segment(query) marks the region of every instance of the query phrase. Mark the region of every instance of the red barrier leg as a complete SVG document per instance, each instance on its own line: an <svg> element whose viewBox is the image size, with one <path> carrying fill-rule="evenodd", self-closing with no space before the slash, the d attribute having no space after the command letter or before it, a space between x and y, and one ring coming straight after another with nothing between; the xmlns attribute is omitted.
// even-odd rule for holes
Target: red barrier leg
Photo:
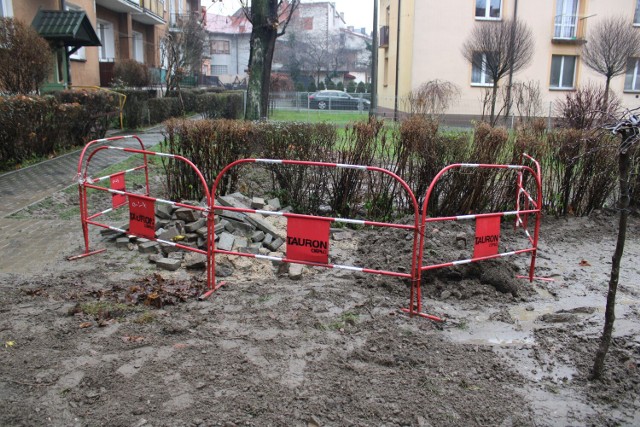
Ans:
<svg viewBox="0 0 640 427"><path fill-rule="evenodd" d="M75 260L89 256L106 251L106 249L102 249L91 251L89 247L89 233L87 221L88 217L87 204L86 189L83 184L79 184L79 205L81 220L85 249L83 253L73 256L66 258L70 261Z"/></svg>

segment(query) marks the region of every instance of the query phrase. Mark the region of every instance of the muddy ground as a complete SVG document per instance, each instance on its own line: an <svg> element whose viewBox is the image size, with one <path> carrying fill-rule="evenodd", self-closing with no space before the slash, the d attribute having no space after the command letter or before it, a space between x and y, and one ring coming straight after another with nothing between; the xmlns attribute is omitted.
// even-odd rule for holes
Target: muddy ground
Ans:
<svg viewBox="0 0 640 427"><path fill-rule="evenodd" d="M92 231L93 246L109 248L105 253L69 263L65 258L81 251L81 230L60 243L59 258L35 261L33 274L0 273L0 425L98 426L261 426L270 425L315 426L491 426L640 425L640 322L638 315L640 308L640 219L631 218L618 295L616 328L603 381L587 380L602 327L608 278L617 225L615 213L603 211L586 218L544 219L536 275L553 278L553 282L517 280L514 276L526 272L529 256L438 270L426 275L423 287L425 311L448 319L442 324L403 315L399 309L408 305L409 289L403 280L342 270L306 269L301 281L290 280L281 266L245 258L217 259L234 274L223 279L228 283L205 302L194 298L205 288L204 271L159 271L136 251L117 247ZM373 230L334 230L330 255L333 263L399 270L405 268L411 247L405 232ZM430 228L427 255L431 261L462 259L470 253L465 241L473 237L473 223L457 223ZM504 224L502 250L516 249L523 241ZM24 215L43 215L36 208Z"/></svg>

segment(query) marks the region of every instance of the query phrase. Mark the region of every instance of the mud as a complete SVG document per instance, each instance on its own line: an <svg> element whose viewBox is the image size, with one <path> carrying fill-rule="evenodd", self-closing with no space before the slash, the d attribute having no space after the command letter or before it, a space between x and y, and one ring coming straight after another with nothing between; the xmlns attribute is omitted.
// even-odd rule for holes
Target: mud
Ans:
<svg viewBox="0 0 640 427"><path fill-rule="evenodd" d="M2 425L97 426L252 425L336 426L340 425L487 426L640 425L640 338L639 219L631 218L618 295L616 327L603 381L587 380L603 323L608 276L616 231L616 214L597 211L588 218L544 219L536 275L551 278L554 282L514 279L516 274L528 274L528 255L431 271L423 276L424 310L448 319L442 324L405 316L399 309L408 305L409 284L399 279L340 270L306 269L302 280L293 282L278 265L244 258L217 259L225 267L227 284L205 302L194 298L204 288L204 272L159 272L138 252L117 248L91 231L94 244L109 251L71 263L65 257L80 252L81 232L61 244L57 260L34 260L33 274L0 273L0 410ZM333 263L399 270L410 268L411 244L404 231L334 230L330 252ZM472 252L473 224L458 222L429 228L425 259L434 264L464 258ZM515 250L523 242L510 223L503 224L501 250ZM27 215L44 214L35 207Z"/></svg>

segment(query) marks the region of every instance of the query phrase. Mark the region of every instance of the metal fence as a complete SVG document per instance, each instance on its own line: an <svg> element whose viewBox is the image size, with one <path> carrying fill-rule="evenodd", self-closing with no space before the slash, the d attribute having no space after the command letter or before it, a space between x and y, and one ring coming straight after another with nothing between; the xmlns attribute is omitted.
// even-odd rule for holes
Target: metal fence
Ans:
<svg viewBox="0 0 640 427"><path fill-rule="evenodd" d="M285 111L307 112L301 116L301 120L317 121L318 117L327 112L327 118L334 117L336 113L347 112L359 112L368 114L371 97L371 93L348 93L349 99L333 97L320 101L314 96L318 92L271 92L270 97L270 112ZM476 121L489 119L489 104L480 97L475 98L458 98L452 101L445 112L438 112L442 125L457 128L468 128L473 126ZM515 127L520 121L534 118L544 120L547 127L552 128L555 115L553 102L532 105L518 106L514 105L508 116L505 117L504 106L500 104L496 106L497 124L511 128ZM376 116L388 120L403 120L412 110L412 106L407 98L378 97L377 107L374 112Z"/></svg>

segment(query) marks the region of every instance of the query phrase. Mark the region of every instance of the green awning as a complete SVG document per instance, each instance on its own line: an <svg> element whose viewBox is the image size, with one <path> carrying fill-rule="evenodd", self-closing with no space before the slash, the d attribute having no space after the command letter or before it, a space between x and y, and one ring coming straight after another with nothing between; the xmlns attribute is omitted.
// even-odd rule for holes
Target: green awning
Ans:
<svg viewBox="0 0 640 427"><path fill-rule="evenodd" d="M51 42L57 42L64 45L78 48L84 46L101 46L100 41L92 25L84 11L63 11L39 10L32 23L32 27L34 27L42 37Z"/></svg>

